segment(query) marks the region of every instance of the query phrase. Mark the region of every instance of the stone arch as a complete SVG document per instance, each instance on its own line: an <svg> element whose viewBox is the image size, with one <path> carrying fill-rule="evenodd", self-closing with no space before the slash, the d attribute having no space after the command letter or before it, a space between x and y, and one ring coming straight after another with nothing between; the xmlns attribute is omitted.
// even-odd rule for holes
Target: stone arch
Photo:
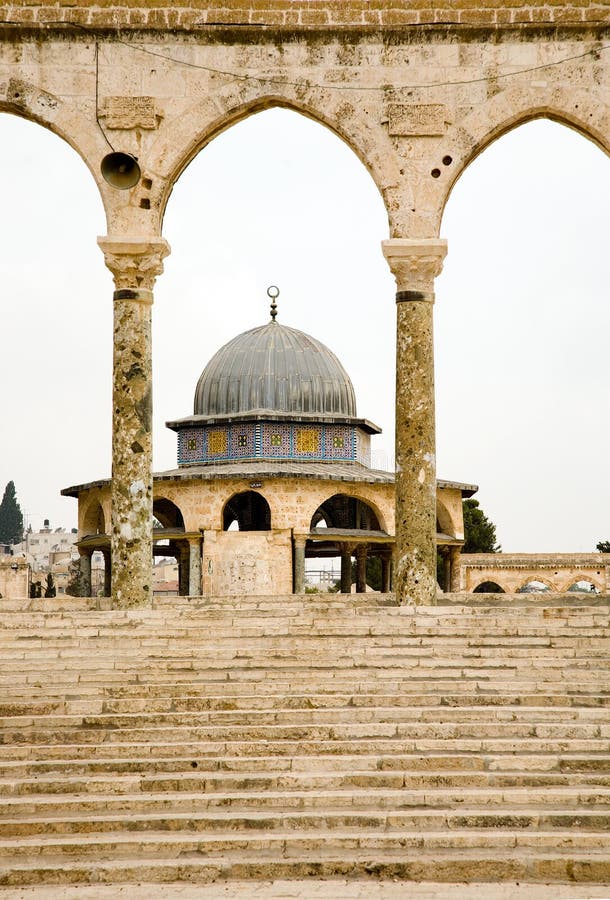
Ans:
<svg viewBox="0 0 610 900"><path fill-rule="evenodd" d="M495 580L483 579L477 583L477 585L472 589L472 593L507 593L506 589L503 587Z"/></svg>
<svg viewBox="0 0 610 900"><path fill-rule="evenodd" d="M528 576L524 579L516 590L517 593L525 592L524 589L527 585L535 582L543 583L548 589L550 591L555 593L558 592L555 584L547 578L538 574L534 574Z"/></svg>
<svg viewBox="0 0 610 900"><path fill-rule="evenodd" d="M311 518L310 529L316 528L316 520L325 519L328 528L337 528L358 529L380 531L385 531L385 524L378 507L367 498L363 498L351 492L334 493L321 502L314 512ZM361 523L368 518L370 526L366 527Z"/></svg>
<svg viewBox="0 0 610 900"><path fill-rule="evenodd" d="M600 594L604 589L603 582L598 578L589 574L578 577L573 575L562 584L560 588L560 593L565 593L569 591L571 587L573 587L582 582L586 582L594 587Z"/></svg>
<svg viewBox="0 0 610 900"><path fill-rule="evenodd" d="M437 496L436 506L437 530L441 533L455 537L457 534L458 529L450 511L441 498Z"/></svg>
<svg viewBox="0 0 610 900"><path fill-rule="evenodd" d="M9 77L5 91L0 92L0 112L11 114L41 126L50 131L69 145L84 163L92 176L98 190L108 223L110 222L110 211L113 204L118 202L117 191L112 189L103 179L100 168L101 160L110 149L98 128L92 127L90 120L81 115L71 104L70 108L61 98L42 89L32 82Z"/></svg>
<svg viewBox="0 0 610 900"><path fill-rule="evenodd" d="M439 150L440 176L437 181L440 191L436 234L438 234L444 209L454 186L467 167L492 143L513 129L536 119L546 118L573 129L596 144L602 150L610 156L610 133L608 127L610 120L610 105L602 94L590 90L562 88L550 85L546 88L539 88L518 86L501 91L476 108L465 118L448 130ZM443 165L441 160L451 158L451 164Z"/></svg>
<svg viewBox="0 0 610 900"><path fill-rule="evenodd" d="M182 512L178 505L168 498L155 496L153 500L153 515L161 524L163 528L180 529L184 530L184 520Z"/></svg>
<svg viewBox="0 0 610 900"><path fill-rule="evenodd" d="M195 104L187 111L168 121L151 150L147 168L153 182L154 205L158 210L160 231L166 208L173 186L188 165L203 148L224 131L251 115L276 107L292 110L328 129L344 142L361 161L371 177L388 209L388 195L401 180L400 167L394 148L384 128L369 126L380 115L378 105L368 97L362 102L341 96L339 92L314 86L275 85L273 91L267 91L255 82L243 82L224 87Z"/></svg>
<svg viewBox="0 0 610 900"><path fill-rule="evenodd" d="M238 531L271 531L271 510L268 502L262 494L256 491L249 490L233 494L224 504L222 512L222 531L228 531L233 523L237 521Z"/></svg>
<svg viewBox="0 0 610 900"><path fill-rule="evenodd" d="M94 499L86 507L82 520L82 536L100 534L106 534L106 519L102 505L98 499Z"/></svg>

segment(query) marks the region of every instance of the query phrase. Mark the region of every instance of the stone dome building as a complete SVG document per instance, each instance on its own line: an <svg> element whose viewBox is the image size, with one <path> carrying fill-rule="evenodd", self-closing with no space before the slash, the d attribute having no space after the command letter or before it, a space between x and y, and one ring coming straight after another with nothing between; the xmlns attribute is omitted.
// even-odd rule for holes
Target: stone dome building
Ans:
<svg viewBox="0 0 610 900"><path fill-rule="evenodd" d="M381 557L382 590L391 590L394 531L394 473L371 469L371 438L381 430L371 422L357 416L355 391L349 376L333 352L321 342L303 332L279 323L274 299L269 323L239 334L218 350L203 370L196 387L192 415L166 423L177 433L178 468L154 475L154 555L176 557L179 570L179 592L184 595L281 594L304 591L306 559L332 557L341 559L341 592L352 591L352 560L356 559L356 590L366 590L366 559L372 555ZM96 548L104 551L107 573L110 568L110 543L106 525L110 520L110 481L100 481L64 489L63 494L79 498L79 540L85 593L90 556ZM437 482L437 538L447 560L446 587L451 583L451 563L463 542L462 496L471 496L477 487L450 482Z"/></svg>

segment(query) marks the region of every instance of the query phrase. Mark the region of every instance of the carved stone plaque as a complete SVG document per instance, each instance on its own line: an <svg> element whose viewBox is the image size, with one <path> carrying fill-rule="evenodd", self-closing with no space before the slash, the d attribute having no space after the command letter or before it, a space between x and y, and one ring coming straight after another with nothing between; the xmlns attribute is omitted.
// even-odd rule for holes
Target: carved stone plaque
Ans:
<svg viewBox="0 0 610 900"><path fill-rule="evenodd" d="M156 109L154 97L148 96L112 96L106 98L104 106L100 113L106 120L106 127L110 129L129 129L138 127L146 129L156 129L161 116Z"/></svg>
<svg viewBox="0 0 610 900"><path fill-rule="evenodd" d="M446 119L447 111L445 105L441 104L390 104L388 111L390 135L399 136L432 136L445 134L446 129Z"/></svg>

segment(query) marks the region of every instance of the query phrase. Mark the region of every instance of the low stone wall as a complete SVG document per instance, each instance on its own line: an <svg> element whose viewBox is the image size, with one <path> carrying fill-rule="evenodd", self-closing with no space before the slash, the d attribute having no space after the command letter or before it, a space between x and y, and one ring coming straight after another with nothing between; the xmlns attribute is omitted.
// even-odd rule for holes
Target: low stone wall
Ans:
<svg viewBox="0 0 610 900"><path fill-rule="evenodd" d="M29 591L30 569L25 557L8 556L0 558L0 601L8 599L23 597L28 597Z"/></svg>

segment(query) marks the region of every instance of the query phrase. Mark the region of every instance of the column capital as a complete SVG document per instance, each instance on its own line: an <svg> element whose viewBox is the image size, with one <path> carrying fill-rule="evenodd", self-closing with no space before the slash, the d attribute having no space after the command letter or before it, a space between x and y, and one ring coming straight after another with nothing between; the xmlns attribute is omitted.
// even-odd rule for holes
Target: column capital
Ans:
<svg viewBox="0 0 610 900"><path fill-rule="evenodd" d="M152 290L156 277L163 272L163 260L170 252L170 246L164 238L117 237L103 236L98 238L98 244L103 252L107 268L112 272L117 290L137 289Z"/></svg>
<svg viewBox="0 0 610 900"><path fill-rule="evenodd" d="M382 241L382 251L395 278L398 292L397 300L415 300L434 301L434 279L440 274L447 251L447 241L443 239L413 239L395 238ZM399 296L403 293L407 296Z"/></svg>

